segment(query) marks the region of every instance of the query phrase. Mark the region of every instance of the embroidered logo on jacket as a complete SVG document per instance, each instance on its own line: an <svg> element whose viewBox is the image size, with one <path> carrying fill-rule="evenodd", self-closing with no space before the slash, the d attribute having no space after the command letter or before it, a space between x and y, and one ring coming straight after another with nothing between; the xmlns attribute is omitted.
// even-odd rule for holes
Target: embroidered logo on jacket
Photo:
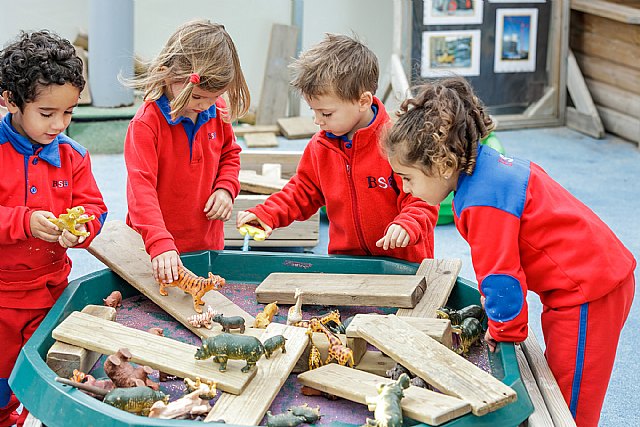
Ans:
<svg viewBox="0 0 640 427"><path fill-rule="evenodd" d="M513 164L514 159L509 157L507 157L500 153L498 161L503 164L507 166L512 166Z"/></svg>
<svg viewBox="0 0 640 427"><path fill-rule="evenodd" d="M399 189L392 174L391 176L387 177L379 177L377 178L373 176L367 176L367 186L369 189L376 188L386 189L389 188L393 189L396 194L399 194Z"/></svg>
<svg viewBox="0 0 640 427"><path fill-rule="evenodd" d="M214 140L216 137L216 132L209 132L208 135L208 139L210 140Z"/></svg>
<svg viewBox="0 0 640 427"><path fill-rule="evenodd" d="M52 186L53 188L66 187L69 185L68 180L53 180L52 182Z"/></svg>

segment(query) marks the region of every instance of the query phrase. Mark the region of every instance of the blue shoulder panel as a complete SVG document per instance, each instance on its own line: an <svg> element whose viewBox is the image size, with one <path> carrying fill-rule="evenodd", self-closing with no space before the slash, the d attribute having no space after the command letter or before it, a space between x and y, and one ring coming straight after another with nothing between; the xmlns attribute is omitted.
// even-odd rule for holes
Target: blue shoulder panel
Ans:
<svg viewBox="0 0 640 427"><path fill-rule="evenodd" d="M458 218L466 207L480 206L492 207L502 210L520 218L523 212L530 173L530 161L506 157L490 147L479 145L476 166L471 176L461 172L454 198L453 207Z"/></svg>
<svg viewBox="0 0 640 427"><path fill-rule="evenodd" d="M486 277L482 282L481 289L486 298L485 303L485 310L489 319L500 322L506 322L514 319L521 311L524 304L524 295L519 281L512 276L501 274L494 274Z"/></svg>
<svg viewBox="0 0 640 427"><path fill-rule="evenodd" d="M87 149L71 138L64 134L60 134L57 138L59 144L67 144L69 145L77 152L83 157L87 154Z"/></svg>

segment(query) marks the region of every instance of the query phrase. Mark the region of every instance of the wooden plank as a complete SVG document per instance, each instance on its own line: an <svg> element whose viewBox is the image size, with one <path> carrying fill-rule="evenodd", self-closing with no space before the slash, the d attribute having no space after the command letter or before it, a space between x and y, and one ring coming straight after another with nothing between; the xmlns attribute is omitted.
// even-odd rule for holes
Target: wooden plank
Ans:
<svg viewBox="0 0 640 427"><path fill-rule="evenodd" d="M222 420L227 424L236 425L258 425L271 405L279 391L306 347L308 342L308 337L305 333L306 329L274 323L270 323L260 340L264 342L267 337L280 334L286 338L286 354L278 350L268 360L264 357L257 362L257 372L255 376L244 390L241 395L221 394L214 406L205 419L205 422L209 421Z"/></svg>
<svg viewBox="0 0 640 427"><path fill-rule="evenodd" d="M632 117L605 107L597 107L599 113L601 117L606 129L610 132L625 138L637 144L640 143L640 119Z"/></svg>
<svg viewBox="0 0 640 427"><path fill-rule="evenodd" d="M251 170L240 170L239 179L242 190L254 193L269 195L279 191L288 183L288 180L282 179L278 177L276 178L266 176L259 174L255 171Z"/></svg>
<svg viewBox="0 0 640 427"><path fill-rule="evenodd" d="M158 336L79 312L73 312L53 330L52 335L55 339L94 351L109 355L124 347L128 348L132 354L132 362L149 366L153 368L182 378L187 377L192 378L199 377L204 381L212 380L216 382L218 389L230 393L239 394L254 376L257 370L253 369L247 373L243 373L240 369L245 365L245 361L229 360L227 372L220 372L217 364L210 359L206 360L195 360L194 355L198 347L168 338Z"/></svg>
<svg viewBox="0 0 640 427"><path fill-rule="evenodd" d="M216 323L211 330L204 328L196 328L187 321L192 315L196 314L193 308L193 299L190 295L175 287L167 288L168 296L162 296L159 292L159 286L153 278L150 260L144 248L144 244L140 235L121 221L108 221L103 227L102 231L92 242L87 250L117 274L164 310L187 328L199 336L212 336L220 333L221 327ZM253 326L254 318L217 291L209 291L203 298L205 306L210 305L220 312L227 316L240 316L244 318L247 326Z"/></svg>
<svg viewBox="0 0 640 427"><path fill-rule="evenodd" d="M601 129L596 124L593 116L577 111L577 109L573 107L566 107L566 126L572 129L597 139L603 138L605 134L603 124ZM602 122L598 114L598 121Z"/></svg>
<svg viewBox="0 0 640 427"><path fill-rule="evenodd" d="M547 363L533 331L529 327L528 337L521 345L523 351L527 359L530 368L536 380L539 389L555 426L571 427L576 425L564 399L557 383Z"/></svg>
<svg viewBox="0 0 640 427"><path fill-rule="evenodd" d="M30 412L27 416L23 425L23 427L41 427L43 426L42 422L33 416Z"/></svg>
<svg viewBox="0 0 640 427"><path fill-rule="evenodd" d="M373 397L378 395L377 388L378 384L388 384L394 382L393 380L343 366L335 364L330 364L298 375L298 381L304 385L362 404L366 404L366 397ZM411 386L404 390L404 397L401 401L403 415L430 425L438 425L470 412L470 405L462 400L415 386Z"/></svg>
<svg viewBox="0 0 640 427"><path fill-rule="evenodd" d="M452 333L450 319L425 318L411 317L399 317L400 319L449 348L452 348ZM374 316L387 316L376 314L356 314L346 329L346 338L361 338L359 328L363 321L367 322L367 317Z"/></svg>
<svg viewBox="0 0 640 427"><path fill-rule="evenodd" d="M256 125L268 125L275 124L278 118L285 117L289 94L289 74L288 65L290 61L296 54L296 50L298 34L298 28L293 26L278 24L273 24L272 28L266 67L258 107L256 113Z"/></svg>
<svg viewBox="0 0 640 427"><path fill-rule="evenodd" d="M552 419L546 407L544 400L529 366L528 362L519 345L515 345L515 350L521 377L534 407L534 411L527 420L527 427L554 427Z"/></svg>
<svg viewBox="0 0 640 427"><path fill-rule="evenodd" d="M576 59L585 77L604 82L625 90L631 91L636 94L640 94L640 70L633 69L625 66L613 63L603 59L576 53L575 54Z"/></svg>
<svg viewBox="0 0 640 427"><path fill-rule="evenodd" d="M425 259L421 263L416 273L416 275L425 277L427 285L425 293L419 303L412 309L399 309L397 315L403 317L436 317L436 310L445 305L454 286L461 268L462 263L460 259Z"/></svg>
<svg viewBox="0 0 640 427"><path fill-rule="evenodd" d="M640 44L640 26L634 25L625 25L613 20L590 14L577 11L573 11L571 15L571 26L573 31L581 31L596 34L606 39L613 41L620 41L627 44L636 45Z"/></svg>
<svg viewBox="0 0 640 427"><path fill-rule="evenodd" d="M87 374L99 358L101 354L93 351L89 351L84 348L57 341L50 347L47 353L46 360L47 365L60 377L69 378L73 375L73 371L76 369ZM110 321L115 321L116 317L116 309L112 307L95 305L86 305L81 312Z"/></svg>
<svg viewBox="0 0 640 427"><path fill-rule="evenodd" d="M632 117L640 117L640 95L631 93L605 83L590 79L586 79L586 83L595 102L599 106L608 108Z"/></svg>
<svg viewBox="0 0 640 427"><path fill-rule="evenodd" d="M640 9L633 7L604 0L571 0L571 9L603 17L627 24L640 24Z"/></svg>
<svg viewBox="0 0 640 427"><path fill-rule="evenodd" d="M462 399L470 403L473 413L480 416L503 407L517 399L515 391L491 375L410 325L393 315L386 316L372 316L359 326L360 335L377 348L442 392Z"/></svg>
<svg viewBox="0 0 640 427"><path fill-rule="evenodd" d="M362 357L359 363L354 367L358 370L360 370L384 377L386 376L386 371L391 369L397 364L394 360L379 351L373 350L368 350Z"/></svg>
<svg viewBox="0 0 640 427"><path fill-rule="evenodd" d="M257 302L268 303L277 301L281 304L295 304L294 292L297 287L303 292L305 304L357 306L414 307L425 291L426 283L424 277L405 275L333 274L315 273L271 273L256 289Z"/></svg>
<svg viewBox="0 0 640 427"><path fill-rule="evenodd" d="M578 29L573 29L570 38L571 48L575 51L586 55L600 58L635 69L640 69L640 65L637 60L640 56L640 45L629 43L617 40L608 39L598 34L587 32L583 32ZM619 28L619 32L624 32L624 25L618 23ZM570 83L570 76L567 82Z"/></svg>
<svg viewBox="0 0 640 427"><path fill-rule="evenodd" d="M274 147L278 147L278 141L274 132L262 132L260 133L248 133L244 135L244 141L248 148L255 148Z"/></svg>
<svg viewBox="0 0 640 427"><path fill-rule="evenodd" d="M297 166L302 155L302 151L259 150L243 150L240 154L241 169L248 170L262 171L264 163L281 164L281 177L287 179L291 178L296 172Z"/></svg>
<svg viewBox="0 0 640 427"><path fill-rule="evenodd" d="M288 139L298 139L309 138L320 130L319 126L314 123L313 117L308 117L298 116L296 117L285 117L277 119L277 123L283 135Z"/></svg>
<svg viewBox="0 0 640 427"><path fill-rule="evenodd" d="M250 133L261 133L270 132L279 135L280 131L278 126L274 124L258 125L248 125L244 124L246 125L234 126L233 130L236 137L243 137Z"/></svg>
<svg viewBox="0 0 640 427"><path fill-rule="evenodd" d="M597 115L596 108L588 88L572 51L570 49L567 61L568 59L567 72L567 88L572 99L575 107L579 112L591 115Z"/></svg>

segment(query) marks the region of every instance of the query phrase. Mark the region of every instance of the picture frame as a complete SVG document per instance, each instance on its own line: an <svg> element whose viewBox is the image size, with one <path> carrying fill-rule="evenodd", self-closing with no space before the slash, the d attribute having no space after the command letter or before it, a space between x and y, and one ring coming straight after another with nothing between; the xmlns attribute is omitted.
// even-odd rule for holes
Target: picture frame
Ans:
<svg viewBox="0 0 640 427"><path fill-rule="evenodd" d="M421 64L421 77L440 77L455 74L465 76L476 76L480 74L480 44L481 30L459 30L455 31L423 31L423 48Z"/></svg>
<svg viewBox="0 0 640 427"><path fill-rule="evenodd" d="M537 29L538 8L498 8L496 12L496 21L494 63L494 73L536 72Z"/></svg>
<svg viewBox="0 0 640 427"><path fill-rule="evenodd" d="M423 0L423 25L456 25L481 24L483 19L483 0Z"/></svg>
<svg viewBox="0 0 640 427"><path fill-rule="evenodd" d="M545 0L488 0L490 4L491 3L544 3L547 1Z"/></svg>

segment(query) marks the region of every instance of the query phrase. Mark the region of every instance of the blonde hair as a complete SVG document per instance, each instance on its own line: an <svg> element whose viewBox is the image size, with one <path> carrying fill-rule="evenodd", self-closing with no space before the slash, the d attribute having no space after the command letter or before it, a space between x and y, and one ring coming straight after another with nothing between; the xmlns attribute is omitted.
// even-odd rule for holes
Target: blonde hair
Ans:
<svg viewBox="0 0 640 427"><path fill-rule="evenodd" d="M471 175L475 167L478 142L494 129L494 124L480 100L476 97L470 84L460 76L434 81L414 88L415 97L404 101L398 113L398 119L384 139L383 143L386 154L405 166L419 166L428 175L442 175L446 170L461 171Z"/></svg>
<svg viewBox="0 0 640 427"><path fill-rule="evenodd" d="M357 101L365 91L369 91L374 95L378 86L379 68L377 58L374 53L358 40L344 35L326 33L324 39L300 55L290 66L293 75L292 86L300 91L302 95L311 98L329 94L333 94L343 100L350 101Z"/></svg>
<svg viewBox="0 0 640 427"><path fill-rule="evenodd" d="M204 20L194 20L181 25L170 37L158 56L150 63L146 72L139 77L126 82L131 86L143 90L145 101L155 101L165 94L167 81L186 82L185 88L171 101L171 114L174 118L187 104L192 95L195 84L190 81L190 76L195 72L200 78L199 88L213 93L225 89L229 100L226 110L222 112L224 121L232 121L246 113L250 104L250 94L241 67L235 45L223 25Z"/></svg>

